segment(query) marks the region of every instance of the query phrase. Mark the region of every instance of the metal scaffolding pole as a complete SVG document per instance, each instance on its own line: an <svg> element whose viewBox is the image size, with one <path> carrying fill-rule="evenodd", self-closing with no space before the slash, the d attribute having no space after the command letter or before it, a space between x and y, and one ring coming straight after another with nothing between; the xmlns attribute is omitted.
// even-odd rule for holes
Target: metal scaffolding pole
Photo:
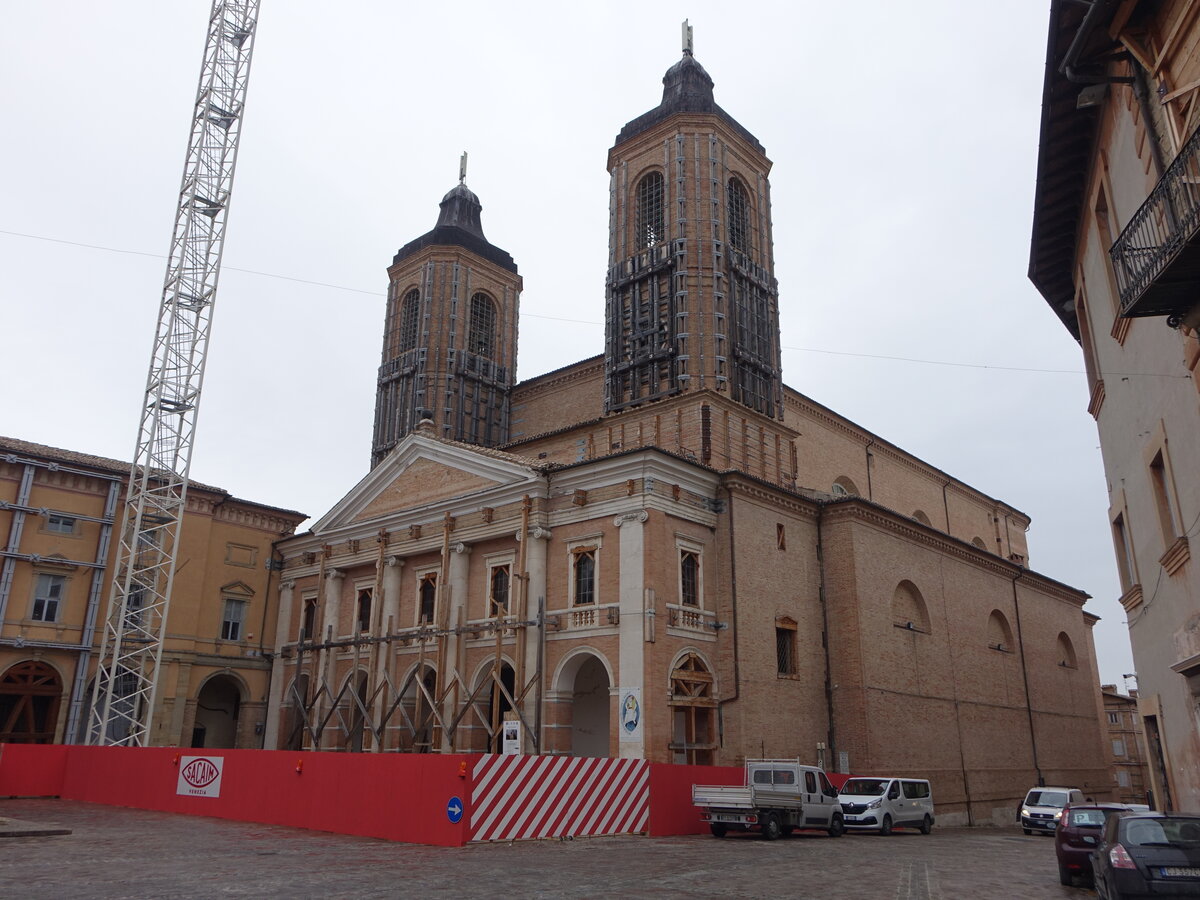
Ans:
<svg viewBox="0 0 1200 900"><path fill-rule="evenodd" d="M87 743L141 746L152 743L151 731L165 632L187 490L194 437L260 0L213 0L207 39L154 342L105 624Z"/></svg>

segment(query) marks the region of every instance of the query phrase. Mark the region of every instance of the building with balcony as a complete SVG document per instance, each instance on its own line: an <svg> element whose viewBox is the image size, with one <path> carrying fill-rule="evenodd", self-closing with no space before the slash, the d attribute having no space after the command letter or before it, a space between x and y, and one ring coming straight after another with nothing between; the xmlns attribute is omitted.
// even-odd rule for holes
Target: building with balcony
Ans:
<svg viewBox="0 0 1200 900"><path fill-rule="evenodd" d="M0 742L83 743L116 557L120 513L130 472L130 464L0 436L0 533L7 539L0 556ZM179 559L163 648L159 691L151 726L153 744L192 747L261 747L270 669L262 638L275 629L277 577L271 566L273 540L292 533L306 515L236 498L221 489L193 481L188 492Z"/></svg>
<svg viewBox="0 0 1200 900"><path fill-rule="evenodd" d="M1200 533L1200 348L1196 338L1200 322L1200 59L1200 6L1192 0L1150 2L1103 0L1085 4L1056 0L1051 5L1029 277L1081 347L1089 388L1088 409L1097 424L1109 492L1109 516L1139 685L1138 708L1143 723L1151 789L1161 809L1200 809L1200 570L1190 561L1190 545Z"/></svg>
<svg viewBox="0 0 1200 900"><path fill-rule="evenodd" d="M879 771L931 778L939 799L939 822L1008 822L1030 784L1075 783L1102 797L1112 786L1100 725L1099 681L1086 595L1030 569L1026 514L946 474L783 383L768 160L759 140L714 101L712 80L689 51L664 76L662 103L623 126L609 152L610 232L605 284L562 285L564 297L594 297L607 316L603 353L527 381L514 382L520 278L511 256L484 238L479 199L461 183L445 195L434 230L402 246L390 265L372 459L368 474L306 532L278 543L283 563L267 746L294 749L431 752L502 750L506 744L526 752L736 765L748 757L800 757L842 772Z"/></svg>

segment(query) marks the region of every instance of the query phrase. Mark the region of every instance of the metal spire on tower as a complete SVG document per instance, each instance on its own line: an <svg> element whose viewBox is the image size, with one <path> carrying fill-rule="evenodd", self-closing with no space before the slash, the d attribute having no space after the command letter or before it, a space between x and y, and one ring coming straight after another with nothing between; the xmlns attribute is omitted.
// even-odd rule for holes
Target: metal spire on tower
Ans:
<svg viewBox="0 0 1200 900"><path fill-rule="evenodd" d="M152 743L151 727L188 484L192 450L260 0L213 0L204 56L143 405L96 679L87 742L139 746Z"/></svg>

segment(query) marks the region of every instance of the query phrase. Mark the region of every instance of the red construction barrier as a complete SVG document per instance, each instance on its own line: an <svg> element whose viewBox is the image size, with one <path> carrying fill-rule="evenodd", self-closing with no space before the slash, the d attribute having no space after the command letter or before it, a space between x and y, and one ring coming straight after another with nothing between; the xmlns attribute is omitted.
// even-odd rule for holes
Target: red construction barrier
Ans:
<svg viewBox="0 0 1200 900"><path fill-rule="evenodd" d="M40 793L95 803L272 824L442 846L462 846L466 841L471 757L456 755L308 753L249 750L202 751L177 748L145 748L5 745L0 760L0 795Z"/></svg>
<svg viewBox="0 0 1200 900"><path fill-rule="evenodd" d="M648 834L654 836L707 833L708 825L700 821L700 810L691 804L691 788L693 784L740 785L745 783L745 769L741 767L696 766L663 764L650 764L650 812Z"/></svg>
<svg viewBox="0 0 1200 900"><path fill-rule="evenodd" d="M305 752L102 747L0 744L0 796L53 796L96 803L269 824L443 846L462 846L469 840L534 839L545 836L644 833L655 836L703 833L706 829L690 799L692 784L743 784L744 768L649 764L644 761L522 756Z"/></svg>
<svg viewBox="0 0 1200 900"><path fill-rule="evenodd" d="M0 744L0 797L56 797L61 794L70 747L62 745Z"/></svg>

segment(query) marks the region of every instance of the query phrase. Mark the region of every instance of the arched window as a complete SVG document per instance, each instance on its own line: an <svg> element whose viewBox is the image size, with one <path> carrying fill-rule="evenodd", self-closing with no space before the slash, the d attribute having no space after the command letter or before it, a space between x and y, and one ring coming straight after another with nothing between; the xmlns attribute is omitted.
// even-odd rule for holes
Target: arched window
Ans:
<svg viewBox="0 0 1200 900"><path fill-rule="evenodd" d="M987 625L987 644L990 649L1006 652L1013 652L1015 648L1012 631L1006 618L1000 610L993 610L989 617Z"/></svg>
<svg viewBox="0 0 1200 900"><path fill-rule="evenodd" d="M932 527L931 518L922 510L918 509L913 512L912 517L913 518L925 526Z"/></svg>
<svg viewBox="0 0 1200 900"><path fill-rule="evenodd" d="M687 653L671 671L669 706L672 710L672 739L670 746L676 764L695 764L708 765L713 763L713 754L717 746L715 722L715 710L717 703L713 689L713 675L700 657L694 653Z"/></svg>
<svg viewBox="0 0 1200 900"><path fill-rule="evenodd" d="M495 306L489 297L482 293L476 293L471 297L468 343L469 352L489 359L493 357L495 348L495 331L496 317Z"/></svg>
<svg viewBox="0 0 1200 900"><path fill-rule="evenodd" d="M636 232L635 241L637 249L653 247L665 239L664 202L664 180L661 172L653 171L644 176L638 184L636 190Z"/></svg>
<svg viewBox="0 0 1200 900"><path fill-rule="evenodd" d="M731 178L727 185L728 227L728 242L735 249L748 255L751 251L750 238L749 205L746 191L741 182L735 178Z"/></svg>
<svg viewBox="0 0 1200 900"><path fill-rule="evenodd" d="M839 476L834 482L831 488L831 492L835 497L858 496L859 492L857 487L853 481L847 476Z"/></svg>
<svg viewBox="0 0 1200 900"><path fill-rule="evenodd" d="M680 550L681 603L685 605L698 606L700 601L699 580L699 554L693 550Z"/></svg>
<svg viewBox="0 0 1200 900"><path fill-rule="evenodd" d="M596 546L581 547L573 549L573 605L591 604L596 601L595 589L595 576Z"/></svg>
<svg viewBox="0 0 1200 900"><path fill-rule="evenodd" d="M1064 631L1058 635L1056 650L1057 662L1059 666L1067 668L1077 668L1077 658L1071 641L1068 635Z"/></svg>
<svg viewBox="0 0 1200 900"><path fill-rule="evenodd" d="M928 634L930 630L929 618L926 605L920 592L912 582L905 580L898 585L892 598L892 620L895 627Z"/></svg>
<svg viewBox="0 0 1200 900"><path fill-rule="evenodd" d="M414 289L405 294L401 308L401 320L398 351L403 352L417 347L420 313L420 296L418 290Z"/></svg>
<svg viewBox="0 0 1200 900"><path fill-rule="evenodd" d="M986 550L988 549L985 541L980 537L977 536L972 539L972 544L981 549Z"/></svg>
<svg viewBox="0 0 1200 900"><path fill-rule="evenodd" d="M507 614L509 597L510 574L509 565L499 565L492 568L491 573L491 603L490 616L503 616Z"/></svg>

